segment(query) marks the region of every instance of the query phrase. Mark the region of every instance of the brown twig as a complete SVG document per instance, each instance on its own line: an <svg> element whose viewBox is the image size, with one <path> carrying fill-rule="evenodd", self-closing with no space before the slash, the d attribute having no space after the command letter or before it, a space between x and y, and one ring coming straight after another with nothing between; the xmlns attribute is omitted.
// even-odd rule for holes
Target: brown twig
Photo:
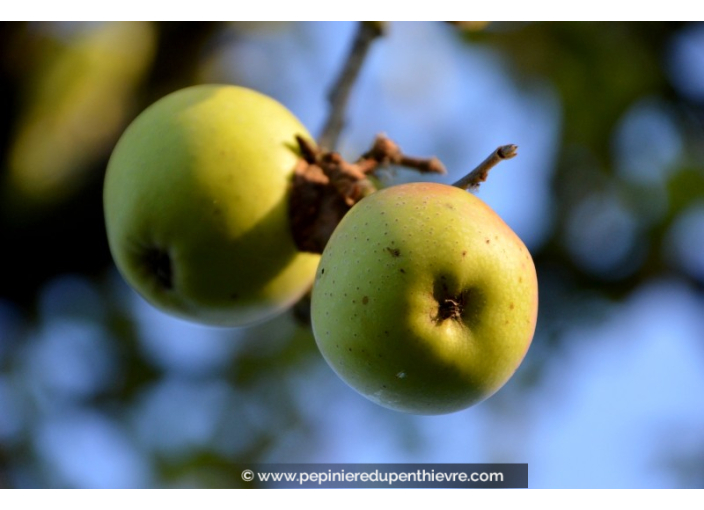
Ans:
<svg viewBox="0 0 704 510"><path fill-rule="evenodd" d="M467 175L452 185L456 187L467 190L473 190L479 187L480 184L486 180L490 170L500 162L504 160L514 158L517 154L517 145L505 145L499 147L488 157Z"/></svg>
<svg viewBox="0 0 704 510"><path fill-rule="evenodd" d="M330 105L329 114L318 141L320 146L329 150L334 150L345 122L345 113L351 92L359 74L363 63L374 40L382 35L384 30L384 23L379 21L362 21L359 25L353 44L339 76L330 90L328 98Z"/></svg>
<svg viewBox="0 0 704 510"><path fill-rule="evenodd" d="M372 172L380 165L396 165L414 169L422 173L437 173L442 174L446 173L445 168L438 158L420 158L408 156L402 153L398 145L390 139L384 135L377 135L372 148L359 159L358 164L364 167L364 173L368 174Z"/></svg>

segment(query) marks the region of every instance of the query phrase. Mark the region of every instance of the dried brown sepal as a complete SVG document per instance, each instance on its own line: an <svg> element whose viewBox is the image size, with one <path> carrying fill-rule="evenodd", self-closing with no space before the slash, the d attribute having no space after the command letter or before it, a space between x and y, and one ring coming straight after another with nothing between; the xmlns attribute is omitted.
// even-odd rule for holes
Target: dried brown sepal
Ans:
<svg viewBox="0 0 704 510"><path fill-rule="evenodd" d="M329 179L318 165L309 163L305 159L300 159L294 173L289 203L289 215L294 241L301 252L322 253L327 242L339 222L350 207L331 184Z"/></svg>
<svg viewBox="0 0 704 510"><path fill-rule="evenodd" d="M320 150L311 142L299 135L296 135L296 140L299 146L301 156L306 162L310 163L314 163L316 162L320 152Z"/></svg>

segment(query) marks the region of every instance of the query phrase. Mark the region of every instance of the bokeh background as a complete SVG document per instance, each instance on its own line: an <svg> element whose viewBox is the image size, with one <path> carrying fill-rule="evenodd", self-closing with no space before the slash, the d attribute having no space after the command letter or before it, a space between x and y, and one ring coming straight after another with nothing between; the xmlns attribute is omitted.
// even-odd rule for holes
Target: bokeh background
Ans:
<svg viewBox="0 0 704 510"><path fill-rule="evenodd" d="M260 462L340 462L529 463L529 487L606 488L704 488L704 23L476 23L459 27L437 22L389 24L387 36L375 43L354 92L339 150L351 160L368 148L376 133L385 132L411 154L440 157L450 171L444 182L455 181L501 144L519 144L519 157L497 167L478 192L524 240L535 258L540 284L540 310L536 336L525 361L508 384L489 400L462 412L436 417L406 415L375 406L342 383L320 357L306 321L290 312L262 326L235 330L200 327L167 316L147 305L118 275L107 248L102 215L102 179L111 149L128 122L154 100L181 87L208 81L252 86L286 104L314 133L320 131L327 112L326 92L342 64L355 30L355 23L0 23L0 487L242 487L236 464ZM390 168L382 175L388 184L419 178L408 171Z"/></svg>

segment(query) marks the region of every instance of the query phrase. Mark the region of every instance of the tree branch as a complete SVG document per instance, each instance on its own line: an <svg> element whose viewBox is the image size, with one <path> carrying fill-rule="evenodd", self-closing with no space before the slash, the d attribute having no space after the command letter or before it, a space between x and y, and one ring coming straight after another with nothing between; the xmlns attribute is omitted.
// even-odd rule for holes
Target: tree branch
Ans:
<svg viewBox="0 0 704 510"><path fill-rule="evenodd" d="M346 61L340 74L329 92L328 99L330 106L329 114L318 141L319 145L324 149L331 151L335 149L341 132L345 123L345 113L352 89L359 75L363 63L374 40L382 35L384 30L384 22L376 21L364 21L359 24L357 33Z"/></svg>
<svg viewBox="0 0 704 510"><path fill-rule="evenodd" d="M434 157L428 158L421 158L409 156L403 153L398 145L390 139L381 133L376 138L372 147L368 152L363 155L357 163L362 168L364 173L368 174L372 172L380 165L388 165L390 164L414 169L421 173L433 173L442 174L446 173L445 167L438 158Z"/></svg>

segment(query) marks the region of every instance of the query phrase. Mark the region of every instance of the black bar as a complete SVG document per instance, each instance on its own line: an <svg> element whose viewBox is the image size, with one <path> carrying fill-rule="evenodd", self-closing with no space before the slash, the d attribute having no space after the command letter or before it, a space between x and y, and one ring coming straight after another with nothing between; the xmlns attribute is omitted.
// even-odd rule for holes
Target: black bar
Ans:
<svg viewBox="0 0 704 510"><path fill-rule="evenodd" d="M528 464L289 464L275 463L269 464L253 463L238 465L244 487L259 488L528 488Z"/></svg>

